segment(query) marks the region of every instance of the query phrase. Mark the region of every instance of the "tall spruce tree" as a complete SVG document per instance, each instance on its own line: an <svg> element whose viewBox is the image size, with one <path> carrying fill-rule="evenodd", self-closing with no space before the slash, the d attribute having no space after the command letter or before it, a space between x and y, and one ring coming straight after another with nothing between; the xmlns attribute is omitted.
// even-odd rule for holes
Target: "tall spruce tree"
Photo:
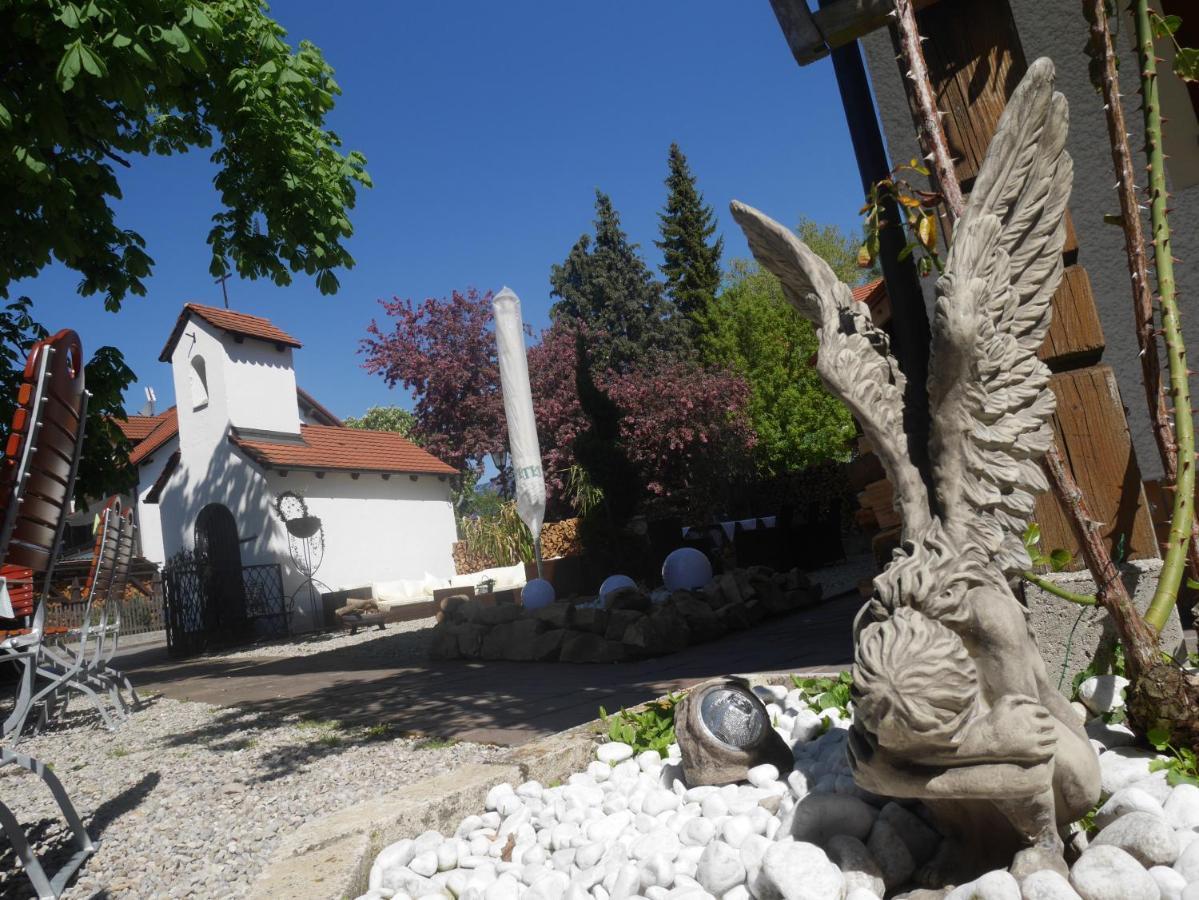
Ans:
<svg viewBox="0 0 1199 900"><path fill-rule="evenodd" d="M670 315L671 310L663 295L662 284L656 280L621 227L619 217L607 195L596 190L595 238L585 234L579 238L564 262L551 269L551 295L560 298L551 309L552 316L578 320L602 337L593 349L599 366L625 371L654 351L678 351L682 332L679 322Z"/></svg>
<svg viewBox="0 0 1199 900"><path fill-rule="evenodd" d="M663 251L664 261L661 268L666 280L666 292L680 313L686 318L690 331L694 334L696 316L704 311L717 295L721 283L720 259L723 247L722 237L710 242L717 228L713 208L705 204L686 159L677 144L672 142L669 153L669 173L665 181L669 192L665 208L659 215L662 240L654 242Z"/></svg>

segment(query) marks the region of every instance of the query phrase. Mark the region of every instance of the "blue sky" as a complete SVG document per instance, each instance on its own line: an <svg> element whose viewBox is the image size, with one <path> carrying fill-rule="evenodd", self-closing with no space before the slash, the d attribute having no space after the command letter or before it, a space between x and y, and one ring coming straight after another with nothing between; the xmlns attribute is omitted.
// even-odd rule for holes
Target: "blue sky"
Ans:
<svg viewBox="0 0 1199 900"><path fill-rule="evenodd" d="M655 246L669 143L678 141L717 213L728 257L748 254L726 208L735 196L793 224L801 215L853 229L862 195L829 60L801 69L795 65L766 0L731 3L726 0L612 0L599 4L514 2L329 4L326 0L280 0L271 9L294 43L307 38L321 47L344 92L329 122L347 147L364 151L376 187L360 193L350 248L358 266L341 274L341 292L324 298L302 274L288 287L230 279L232 308L268 317L305 344L295 357L299 382L339 415L355 415L372 405L410 401L361 369L357 346L382 297L437 297L472 285L484 290L509 285L521 296L526 318L536 330L548 323L550 269L591 224L595 187L609 192L631 237L655 269L661 260ZM145 384L156 388L161 407L173 401L168 370L156 358L183 303L190 300L221 305L220 287L208 275L207 229L217 202L206 152L137 160L121 177L120 224L141 232L156 263L146 298L131 298L119 314L105 313L100 297L79 297L76 274L57 266L14 288L33 297L37 318L52 329L70 326L81 333L86 351L108 343L121 349L140 380L127 397L131 413L141 406Z"/></svg>

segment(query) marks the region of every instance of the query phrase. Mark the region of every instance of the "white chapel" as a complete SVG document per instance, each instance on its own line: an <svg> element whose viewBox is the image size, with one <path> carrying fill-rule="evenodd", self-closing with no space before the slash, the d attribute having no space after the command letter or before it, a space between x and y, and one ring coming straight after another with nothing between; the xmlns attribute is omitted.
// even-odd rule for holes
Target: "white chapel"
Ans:
<svg viewBox="0 0 1199 900"><path fill-rule="evenodd" d="M143 556L161 565L181 550L194 550L198 544L230 565L279 564L286 595L295 595L291 629L306 631L319 625L318 597L303 585L306 574L295 564L296 542L274 510L280 495L300 496L310 515L320 518L323 529L321 558L315 574L323 589L342 590L378 582L434 576L447 579L453 574L452 546L457 538L450 494L457 471L398 434L350 429L296 384L293 356L302 344L265 318L191 303L185 305L158 359L171 365L176 405L156 416L133 416L120 425L135 447L130 458L138 473L136 500Z"/></svg>

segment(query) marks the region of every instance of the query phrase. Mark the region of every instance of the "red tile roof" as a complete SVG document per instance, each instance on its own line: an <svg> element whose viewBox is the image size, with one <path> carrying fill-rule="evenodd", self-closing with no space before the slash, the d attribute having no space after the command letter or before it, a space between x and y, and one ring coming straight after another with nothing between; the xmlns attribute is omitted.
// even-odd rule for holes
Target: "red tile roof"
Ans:
<svg viewBox="0 0 1199 900"><path fill-rule="evenodd" d="M279 329L267 319L252 315L188 302L183 308L170 336L159 357L161 362L169 362L171 354L190 316L196 315L215 327L231 334L253 338L277 344L298 348L302 346L298 340Z"/></svg>
<svg viewBox="0 0 1199 900"><path fill-rule="evenodd" d="M130 454L129 460L132 465L138 465L173 438L178 433L178 422L176 407L172 407L161 415L159 423L134 449Z"/></svg>
<svg viewBox="0 0 1199 900"><path fill-rule="evenodd" d="M166 412L152 416L130 415L124 420L113 418L113 422L122 432L126 439L135 444L146 438L162 420Z"/></svg>
<svg viewBox="0 0 1199 900"><path fill-rule="evenodd" d="M305 390L297 386L297 396L301 406L307 405L310 409L313 416L318 420L317 424L322 424L340 427L344 424L341 419L335 415Z"/></svg>
<svg viewBox="0 0 1199 900"><path fill-rule="evenodd" d="M389 473L455 475L458 471L436 458L397 433L373 431L322 425L301 425L301 442L275 442L238 435L235 429L230 436L231 441L253 459L263 465L284 469L310 469Z"/></svg>
<svg viewBox="0 0 1199 900"><path fill-rule="evenodd" d="M879 278L866 284L852 288L852 292L854 300L865 303L869 306L874 307L882 298L886 296L886 288L883 279Z"/></svg>

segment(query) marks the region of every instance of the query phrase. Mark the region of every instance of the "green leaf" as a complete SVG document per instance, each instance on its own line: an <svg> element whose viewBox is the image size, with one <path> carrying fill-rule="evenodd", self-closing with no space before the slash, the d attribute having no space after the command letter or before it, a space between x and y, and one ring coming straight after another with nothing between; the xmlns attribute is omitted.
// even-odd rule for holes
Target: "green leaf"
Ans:
<svg viewBox="0 0 1199 900"><path fill-rule="evenodd" d="M1199 81L1199 49L1191 48L1178 48L1176 52L1173 67L1175 74L1183 80L1192 82Z"/></svg>
<svg viewBox="0 0 1199 900"><path fill-rule="evenodd" d="M1032 548L1039 544L1041 537L1041 531L1038 523L1032 521L1027 527L1023 535L1023 541L1026 548Z"/></svg>
<svg viewBox="0 0 1199 900"><path fill-rule="evenodd" d="M1160 750L1169 745L1170 735L1167 729L1157 727L1149 730L1146 734L1146 738L1152 746Z"/></svg>
<svg viewBox="0 0 1199 900"><path fill-rule="evenodd" d="M1181 17L1174 15L1161 16L1156 14L1152 14L1151 23L1154 37L1161 38L1174 35L1182 23Z"/></svg>
<svg viewBox="0 0 1199 900"><path fill-rule="evenodd" d="M104 77L107 73L107 68L102 59L85 46L81 46L81 60L83 69L87 72L95 77Z"/></svg>
<svg viewBox="0 0 1199 900"><path fill-rule="evenodd" d="M1060 572L1072 562L1072 556L1070 552L1062 548L1058 548L1051 552L1049 558L1049 563L1054 572Z"/></svg>
<svg viewBox="0 0 1199 900"><path fill-rule="evenodd" d="M79 9L72 3L65 3L61 9L57 18L67 27L74 30L80 26L80 18Z"/></svg>
<svg viewBox="0 0 1199 900"><path fill-rule="evenodd" d="M0 102L0 127L6 129L11 128L12 122L11 115L5 106Z"/></svg>
<svg viewBox="0 0 1199 900"><path fill-rule="evenodd" d="M1107 224L1122 228L1124 227L1124 219L1122 215L1118 214L1109 214L1103 214L1103 220L1105 224Z"/></svg>
<svg viewBox="0 0 1199 900"><path fill-rule="evenodd" d="M74 80L82 68L82 41L77 39L68 45L62 57L56 70L56 79L63 91L70 91L74 84Z"/></svg>
<svg viewBox="0 0 1199 900"><path fill-rule="evenodd" d="M132 39L125 34L117 33L112 37L112 45L114 49L123 49L132 43Z"/></svg>

